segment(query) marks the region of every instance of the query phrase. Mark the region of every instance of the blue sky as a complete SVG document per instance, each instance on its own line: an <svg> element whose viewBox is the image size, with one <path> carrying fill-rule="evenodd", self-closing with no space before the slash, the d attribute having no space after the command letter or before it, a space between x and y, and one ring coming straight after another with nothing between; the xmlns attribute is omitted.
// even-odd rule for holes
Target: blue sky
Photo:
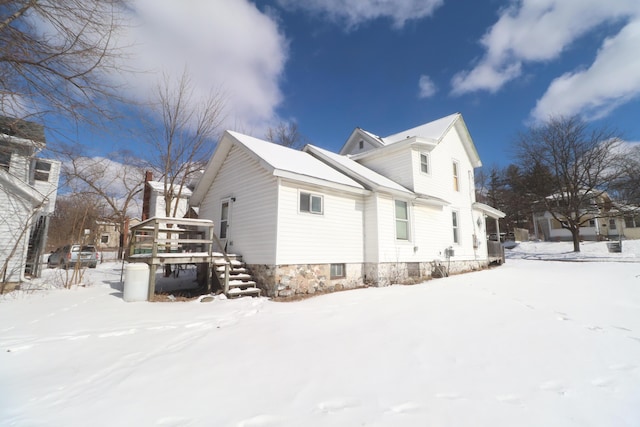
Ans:
<svg viewBox="0 0 640 427"><path fill-rule="evenodd" d="M620 130L628 141L640 141L640 3L636 0L528 0L512 1L482 0L465 2L448 0L253 0L135 0L130 17L137 23L123 36L121 42L136 49L127 65L146 71L135 75L113 77L129 86L128 94L147 100L152 85L162 72L176 74L187 66L200 93L223 88L227 99L227 118L224 127L263 137L266 128L281 120L296 120L300 131L314 144L337 152L356 125L383 137L456 112L462 113L485 166L506 165L511 159L511 142L527 125L555 114L578 114L597 125L608 124ZM111 141L101 145L103 150L116 149L119 143ZM127 141L128 149L139 142Z"/></svg>

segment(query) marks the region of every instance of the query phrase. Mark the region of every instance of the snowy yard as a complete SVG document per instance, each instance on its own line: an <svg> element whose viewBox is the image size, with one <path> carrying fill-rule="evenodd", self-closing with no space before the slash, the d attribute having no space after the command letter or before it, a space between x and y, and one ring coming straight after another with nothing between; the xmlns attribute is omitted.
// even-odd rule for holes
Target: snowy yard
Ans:
<svg viewBox="0 0 640 427"><path fill-rule="evenodd" d="M508 262L500 268L429 281L419 285L364 289L326 295L297 302L277 303L265 298L164 303L125 303L122 299L119 264L107 263L87 272L87 287L16 293L0 298L0 426L517 426L640 426L640 242L626 241L621 254L607 254L605 243L585 243L580 257L570 253L571 244L527 243L510 250ZM571 259L601 262L564 262L540 259ZM46 270L46 276L53 277L58 271Z"/></svg>

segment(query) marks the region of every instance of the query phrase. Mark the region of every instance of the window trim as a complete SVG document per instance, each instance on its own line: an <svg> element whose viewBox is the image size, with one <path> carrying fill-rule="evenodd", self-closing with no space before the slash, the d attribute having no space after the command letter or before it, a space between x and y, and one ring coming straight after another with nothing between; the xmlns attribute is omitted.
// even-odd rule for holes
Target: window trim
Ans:
<svg viewBox="0 0 640 427"><path fill-rule="evenodd" d="M4 150L0 150L0 168L2 168L8 171L10 170L12 155L11 151Z"/></svg>
<svg viewBox="0 0 640 427"><path fill-rule="evenodd" d="M453 236L452 234L454 244L461 244L460 241L460 215L458 210L452 210L452 226Z"/></svg>
<svg viewBox="0 0 640 427"><path fill-rule="evenodd" d="M460 192L460 165L458 161L456 160L452 160L453 185L453 188L455 192Z"/></svg>
<svg viewBox="0 0 640 427"><path fill-rule="evenodd" d="M341 279L346 277L346 265L343 263L333 263L331 264L330 265L330 279ZM335 274L334 273L334 268L339 268L340 271Z"/></svg>
<svg viewBox="0 0 640 427"><path fill-rule="evenodd" d="M430 160L430 156L428 152L421 152L419 153L420 165L420 171L422 174L429 175L431 174ZM423 162L423 155L427 162ZM423 170L423 166L426 166L426 171Z"/></svg>
<svg viewBox="0 0 640 427"><path fill-rule="evenodd" d="M42 182L49 182L49 178L51 173L52 165L51 163L41 160L36 160L34 166L34 180Z"/></svg>
<svg viewBox="0 0 640 427"><path fill-rule="evenodd" d="M298 212L303 214L324 215L324 196L320 194L314 193L307 191L300 190L298 196ZM303 208L302 203L302 199L304 195L308 196L308 210ZM313 199L320 200L320 210L314 210L314 206Z"/></svg>
<svg viewBox="0 0 640 427"><path fill-rule="evenodd" d="M393 205L394 209L394 214L395 236L397 241L410 241L411 237L410 223L409 220L410 220L409 205L407 201L401 200L395 200ZM404 203L406 218L398 218L397 213L397 203ZM406 230L406 237L404 238L398 236L398 228L399 222L404 223Z"/></svg>

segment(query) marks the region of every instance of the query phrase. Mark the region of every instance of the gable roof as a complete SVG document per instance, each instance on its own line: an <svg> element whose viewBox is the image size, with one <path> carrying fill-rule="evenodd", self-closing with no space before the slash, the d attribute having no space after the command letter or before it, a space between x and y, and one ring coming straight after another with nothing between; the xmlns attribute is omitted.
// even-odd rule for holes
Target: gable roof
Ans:
<svg viewBox="0 0 640 427"><path fill-rule="evenodd" d="M465 123L460 113L455 113L444 117L413 128L409 129L384 137L379 137L372 133L357 127L340 150L340 154L348 154L358 139L367 139L375 148L351 156L355 159L360 159L375 155L379 155L390 150L400 149L408 145L420 145L430 150L439 144L452 128L456 129L472 165L479 168L482 164L478 154Z"/></svg>
<svg viewBox="0 0 640 427"><path fill-rule="evenodd" d="M164 183L159 181L148 181L146 182L151 188L151 189L160 194L164 194ZM185 185L182 189L181 194L181 198L186 198L192 195L192 191ZM179 185L175 185L173 191L175 196L177 196L179 191Z"/></svg>
<svg viewBox="0 0 640 427"><path fill-rule="evenodd" d="M363 184L371 189L384 189L409 195L414 193L394 181L368 168L344 155L337 154L309 144L304 147L304 151L313 155L328 163L342 172L348 175L352 178Z"/></svg>
<svg viewBox="0 0 640 427"><path fill-rule="evenodd" d="M237 146L258 162L261 167L274 176L312 184L326 186L341 190L361 193L366 192L365 188L358 182L328 165L306 152L296 150L233 131L226 131L218 145L193 193L190 202L192 206L198 206L206 194L232 147Z"/></svg>

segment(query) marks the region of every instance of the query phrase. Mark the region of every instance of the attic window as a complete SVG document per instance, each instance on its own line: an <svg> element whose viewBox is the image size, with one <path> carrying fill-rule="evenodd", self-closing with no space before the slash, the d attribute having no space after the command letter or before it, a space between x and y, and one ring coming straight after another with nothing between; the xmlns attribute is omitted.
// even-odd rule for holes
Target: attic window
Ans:
<svg viewBox="0 0 640 427"><path fill-rule="evenodd" d="M360 140L358 144L359 149L362 150L364 146L364 144L363 140Z"/></svg>
<svg viewBox="0 0 640 427"><path fill-rule="evenodd" d="M6 151L0 151L0 168L2 168L8 171L10 167L11 157L11 153Z"/></svg>
<svg viewBox="0 0 640 427"><path fill-rule="evenodd" d="M51 169L51 163L40 161L36 161L34 179L38 181L42 181L47 182L49 181L49 176Z"/></svg>

